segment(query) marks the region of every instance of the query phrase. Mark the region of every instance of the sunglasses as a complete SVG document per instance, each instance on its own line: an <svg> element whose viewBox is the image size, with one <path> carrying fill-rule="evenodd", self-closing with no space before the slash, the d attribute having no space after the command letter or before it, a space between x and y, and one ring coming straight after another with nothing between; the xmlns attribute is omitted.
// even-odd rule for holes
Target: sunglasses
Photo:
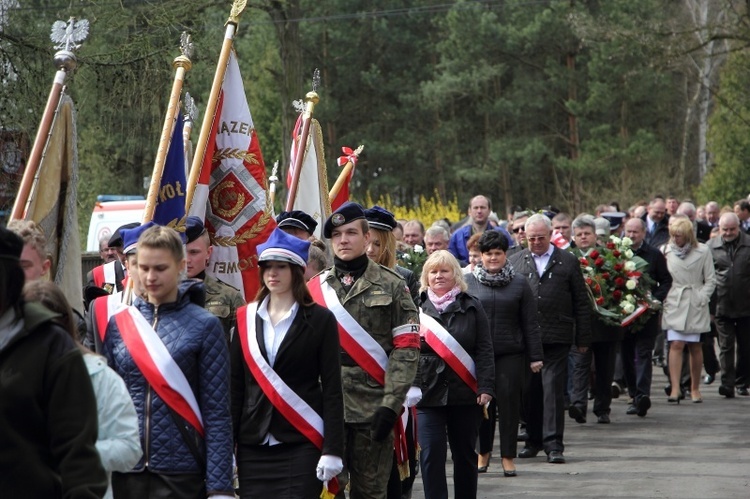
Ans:
<svg viewBox="0 0 750 499"><path fill-rule="evenodd" d="M526 232L525 231L524 227L519 227L517 228L513 228L512 231L514 233L518 233L522 231Z"/></svg>

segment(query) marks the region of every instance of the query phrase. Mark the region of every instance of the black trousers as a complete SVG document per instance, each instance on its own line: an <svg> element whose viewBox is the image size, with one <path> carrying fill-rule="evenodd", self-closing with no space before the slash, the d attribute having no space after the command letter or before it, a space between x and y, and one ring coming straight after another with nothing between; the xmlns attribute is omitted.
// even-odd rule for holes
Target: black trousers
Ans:
<svg viewBox="0 0 750 499"><path fill-rule="evenodd" d="M475 446L480 422L483 412L480 406L473 404L422 408L418 408L418 439L421 447L420 464L425 497L431 499L449 499L446 472L447 450L446 432L452 455L453 467L454 495L455 499L477 499L477 457Z"/></svg>
<svg viewBox="0 0 750 499"><path fill-rule="evenodd" d="M517 454L517 439L525 374L528 364L524 353L495 356L495 379L496 399L493 400L488 409L489 419L483 420L480 427L479 444L479 452L483 454L491 452L493 445L496 421L499 421L501 458L515 458Z"/></svg>
<svg viewBox="0 0 750 499"><path fill-rule="evenodd" d="M721 384L729 387L750 385L750 317L736 318L732 319L728 318L716 317L716 321L720 350Z"/></svg>
<svg viewBox="0 0 750 499"><path fill-rule="evenodd" d="M206 491L204 478L203 474L182 474L168 475L156 473L144 468L142 472L119 473L115 471L112 475L112 485L113 497L120 499L205 499Z"/></svg>
<svg viewBox="0 0 750 499"><path fill-rule="evenodd" d="M565 418L565 391L567 380L567 366L570 344L543 344L544 353L543 366L541 373L532 373L529 377L529 382L525 401L526 405L527 428L528 438L526 446L542 449L548 454L552 451L564 451L563 439Z"/></svg>
<svg viewBox="0 0 750 499"><path fill-rule="evenodd" d="M574 346L571 350L571 355L575 360L575 365L573 373L573 390L571 394L571 404L580 409L585 416L587 412L591 368L593 360L595 370L594 393L594 401L593 412L598 416L610 413L610 409L612 397L611 386L614 375L616 348L617 343L613 341L592 343L588 351L584 353L579 352Z"/></svg>

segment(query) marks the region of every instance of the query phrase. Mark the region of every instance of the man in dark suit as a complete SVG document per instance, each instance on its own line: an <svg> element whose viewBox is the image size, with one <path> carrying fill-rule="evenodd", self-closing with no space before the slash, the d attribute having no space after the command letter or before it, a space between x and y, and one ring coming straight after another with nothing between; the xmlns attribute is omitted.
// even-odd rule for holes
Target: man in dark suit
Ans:
<svg viewBox="0 0 750 499"><path fill-rule="evenodd" d="M740 228L744 233L750 234L750 202L746 199L742 199L734 202L734 213L738 216L740 223Z"/></svg>
<svg viewBox="0 0 750 499"><path fill-rule="evenodd" d="M534 458L543 448L550 463L565 463L563 438L565 415L564 400L567 381L567 360L571 345L575 344L581 352L586 352L590 343L590 308L584 281L577 258L567 251L561 250L550 243L552 228L551 220L544 215L534 214L525 223L525 232L528 248L513 255L510 260L516 270L527 277L538 299L538 314L544 352L544 366L541 373L531 374L527 388L526 402L526 414L528 439L524 448L519 454L520 458Z"/></svg>
<svg viewBox="0 0 750 499"><path fill-rule="evenodd" d="M669 217L666 212L666 205L664 199L660 197L655 197L649 204L648 210L643 219L647 223L645 241L649 245L657 249L669 240L669 231L668 227Z"/></svg>
<svg viewBox="0 0 750 499"><path fill-rule="evenodd" d="M661 330L659 313L654 313L640 330L634 332L631 327L625 328L624 336L621 346L622 364L629 395L634 400L627 410L627 414L636 414L641 417L645 416L651 405L650 394L652 379L652 354L657 336ZM658 250L650 246L644 241L646 234L646 224L642 219L635 218L629 220L625 225L625 235L633 241L631 248L634 254L647 262L648 266L645 271L654 283L651 290L653 298L662 301L666 298L672 283L672 277L668 270L664 255Z"/></svg>
<svg viewBox="0 0 750 499"><path fill-rule="evenodd" d="M682 202L678 208L677 213L687 216L692 221L694 232L698 241L702 243L706 243L710 239L712 227L707 223L705 221L697 220L697 211L694 204L690 202Z"/></svg>

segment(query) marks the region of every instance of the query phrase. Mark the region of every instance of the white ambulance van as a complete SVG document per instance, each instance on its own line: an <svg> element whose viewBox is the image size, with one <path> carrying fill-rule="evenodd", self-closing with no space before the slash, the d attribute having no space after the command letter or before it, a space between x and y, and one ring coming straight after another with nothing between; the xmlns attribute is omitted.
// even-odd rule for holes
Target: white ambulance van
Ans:
<svg viewBox="0 0 750 499"><path fill-rule="evenodd" d="M104 236L111 236L116 229L128 223L141 222L146 201L142 196L113 196L99 195L95 204L91 218L87 237L86 252L99 252L99 239Z"/></svg>

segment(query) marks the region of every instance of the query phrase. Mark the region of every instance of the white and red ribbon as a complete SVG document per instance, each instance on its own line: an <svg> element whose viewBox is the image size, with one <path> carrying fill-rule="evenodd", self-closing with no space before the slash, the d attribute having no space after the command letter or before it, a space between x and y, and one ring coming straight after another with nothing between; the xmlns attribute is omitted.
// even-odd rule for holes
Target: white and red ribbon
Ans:
<svg viewBox="0 0 750 499"><path fill-rule="evenodd" d="M204 436L203 421L198 403L187 379L152 326L147 322L137 309L132 306L122 305L114 315L115 320L124 343L132 358L144 377L163 401L198 431L199 435Z"/></svg>
<svg viewBox="0 0 750 499"><path fill-rule="evenodd" d="M382 347L351 315L344 307L339 300L334 289L325 280L329 272L324 272L315 277L308 282L308 287L315 302L329 309L335 316L337 320L341 346L354 361L381 385L385 386L385 374L388 364L388 356Z"/></svg>
<svg viewBox="0 0 750 499"><path fill-rule="evenodd" d="M452 370L476 393L478 389L475 364L471 357L454 337L435 319L420 310L420 335L424 337L425 341L437 355L441 357Z"/></svg>
<svg viewBox="0 0 750 499"><path fill-rule="evenodd" d="M341 148L344 155L339 157L337 161L339 167L343 167L350 161L355 167L358 160L358 156L353 149L345 146Z"/></svg>
<svg viewBox="0 0 750 499"><path fill-rule="evenodd" d="M100 340L103 342L105 338L107 326L110 318L114 315L121 303L123 292L117 292L110 295L97 298L94 302L94 320Z"/></svg>
<svg viewBox="0 0 750 499"><path fill-rule="evenodd" d="M115 285L116 283L116 278L115 265L119 263L115 260L98 266L93 269L92 274L96 287L102 287L107 283Z"/></svg>

